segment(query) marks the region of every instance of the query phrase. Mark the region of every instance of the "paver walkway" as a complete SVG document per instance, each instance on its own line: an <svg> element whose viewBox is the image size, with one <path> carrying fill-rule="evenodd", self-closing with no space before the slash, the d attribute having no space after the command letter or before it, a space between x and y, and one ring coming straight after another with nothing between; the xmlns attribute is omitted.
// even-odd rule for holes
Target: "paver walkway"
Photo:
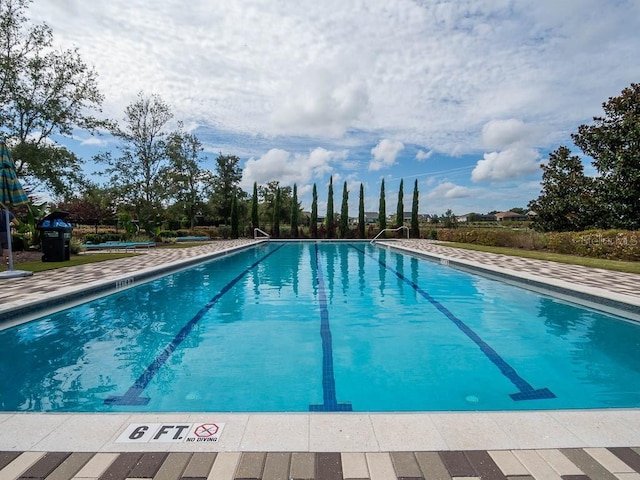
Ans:
<svg viewBox="0 0 640 480"><path fill-rule="evenodd" d="M640 275L552 262L462 249L458 248L447 247L431 241L430 240L399 240L386 244L403 247L407 249L454 260L460 260L496 269L539 277L543 282L552 279L567 282L574 285L577 290L582 287L595 288L607 293L626 295L640 300Z"/></svg>
<svg viewBox="0 0 640 480"><path fill-rule="evenodd" d="M562 480L632 480L640 478L640 450L628 448L587 448L589 449L410 452L373 453L307 452L126 452L119 453L51 452L0 452L0 479L5 480L26 480L30 479L53 480L117 480L140 479L167 480L378 480L472 480L476 479L497 480L557 479Z"/></svg>
<svg viewBox="0 0 640 480"><path fill-rule="evenodd" d="M57 424L49 431L39 432L42 444L55 444L56 448L23 447L19 437L30 433L16 430L15 425L32 418L32 414L0 414L0 453L0 480L31 479L62 480L123 480L136 478L171 480L309 479L316 480L363 479L542 479L591 480L610 479L640 480L640 437L640 416L631 411L626 424L617 422L606 440L597 436L604 424L587 425L575 422L575 427L584 434L580 448L520 448L515 440L512 447L496 448L491 447L466 449L461 448L417 451L409 447L404 451L341 451L337 442L335 451L281 451L288 448L253 451L247 447L229 451L151 451L130 445L117 451L118 444L110 444L111 451L84 451L80 448L65 450L64 425L58 425L63 421L42 422L42 429L49 423ZM252 240L213 243L185 249L150 249L135 257L38 273L31 277L1 280L0 317L14 308L75 292L95 283L121 281L131 275L212 256L223 250L245 246ZM399 240L379 243L412 250L446 261L457 262L568 285L578 290L587 290L640 305L640 276L614 272L449 248L424 240ZM531 425L531 434L541 444L566 431L553 424L554 429L539 433ZM482 415L474 433L459 431L450 435L477 435L487 417ZM556 417L597 419L597 414L585 418L578 412L565 412ZM99 424L100 415L95 422L85 422L89 430ZM337 418L317 414L319 419ZM271 445L278 445L278 440L271 439ZM42 418L34 414L36 424ZM346 413L345 419L355 418ZM542 418L554 419L553 414Z"/></svg>

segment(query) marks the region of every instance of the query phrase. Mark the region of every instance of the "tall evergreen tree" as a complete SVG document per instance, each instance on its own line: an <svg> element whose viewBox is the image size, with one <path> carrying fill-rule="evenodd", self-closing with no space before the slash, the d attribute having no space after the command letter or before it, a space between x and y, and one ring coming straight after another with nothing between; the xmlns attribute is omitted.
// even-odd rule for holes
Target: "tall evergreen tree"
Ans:
<svg viewBox="0 0 640 480"><path fill-rule="evenodd" d="M360 185L359 200L359 206L358 229L358 238L365 238L365 218L364 195L364 190L362 182Z"/></svg>
<svg viewBox="0 0 640 480"><path fill-rule="evenodd" d="M535 228L544 231L581 231L597 223L598 218L594 193L594 183L592 179L584 175L582 162L578 156L572 155L570 149L565 146L561 146L555 151L549 154L549 161L541 166L543 171L540 196L529 203L529 208L537 214L534 223Z"/></svg>
<svg viewBox="0 0 640 480"><path fill-rule="evenodd" d="M251 221L252 229L259 228L259 223L258 200L258 193L257 182L254 182L253 189L252 201L251 216Z"/></svg>
<svg viewBox="0 0 640 480"><path fill-rule="evenodd" d="M317 188L314 182L312 193L312 204L310 222L310 230L311 238L318 238L317 223L318 216L317 213L318 203Z"/></svg>
<svg viewBox="0 0 640 480"><path fill-rule="evenodd" d="M384 179L382 179L380 192L379 205L379 214L378 219L379 227L381 231L387 228L386 219L386 212L385 189L385 184Z"/></svg>
<svg viewBox="0 0 640 480"><path fill-rule="evenodd" d="M334 215L333 189L332 176L331 175L328 189L327 212L326 216L327 232L327 238L334 238L335 234Z"/></svg>
<svg viewBox="0 0 640 480"><path fill-rule="evenodd" d="M294 238L298 238L298 221L299 207L297 197L297 186L298 185L294 184L293 189L293 195L291 209L291 218L290 222L291 230L291 236Z"/></svg>
<svg viewBox="0 0 640 480"><path fill-rule="evenodd" d="M275 194L274 198L273 213L273 236L277 239L280 235L280 211L281 195L280 188L277 188Z"/></svg>
<svg viewBox="0 0 640 480"><path fill-rule="evenodd" d="M404 225L404 214L403 191L403 179L401 179L398 195L398 199L396 212L395 227L398 228ZM398 231L398 237L402 237L404 231Z"/></svg>
<svg viewBox="0 0 640 480"><path fill-rule="evenodd" d="M341 208L340 227L340 238L347 238L348 230L348 219L349 221L348 212L348 196L347 183L345 180L343 188L343 192Z"/></svg>
<svg viewBox="0 0 640 480"><path fill-rule="evenodd" d="M231 232L231 237L235 239L239 237L239 220L238 209L237 198L234 196L232 199L231 210L230 214Z"/></svg>
<svg viewBox="0 0 640 480"><path fill-rule="evenodd" d="M416 178L414 185L412 206L411 223L411 236L415 238L420 238L419 219L419 200L418 181Z"/></svg>

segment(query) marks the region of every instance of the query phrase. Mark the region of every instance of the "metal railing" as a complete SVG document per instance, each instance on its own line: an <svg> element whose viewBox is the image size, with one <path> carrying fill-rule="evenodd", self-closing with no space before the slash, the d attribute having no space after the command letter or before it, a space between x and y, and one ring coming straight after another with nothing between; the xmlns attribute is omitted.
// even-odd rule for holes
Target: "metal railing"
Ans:
<svg viewBox="0 0 640 480"><path fill-rule="evenodd" d="M258 237L258 233L260 233L265 237L268 239L270 239L270 235L262 230L258 228L254 228L254 239L257 239Z"/></svg>
<svg viewBox="0 0 640 480"><path fill-rule="evenodd" d="M388 231L392 232L396 232L403 229L406 230L407 238L408 240L409 238L410 230L408 226L403 225L394 229L388 228L386 228L380 231L370 242L370 245L374 243L376 239L384 233Z"/></svg>

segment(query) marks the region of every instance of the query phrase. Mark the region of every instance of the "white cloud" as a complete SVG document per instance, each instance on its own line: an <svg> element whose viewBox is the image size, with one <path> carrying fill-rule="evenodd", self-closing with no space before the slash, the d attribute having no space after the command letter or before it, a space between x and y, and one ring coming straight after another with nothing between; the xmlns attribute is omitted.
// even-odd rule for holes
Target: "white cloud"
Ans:
<svg viewBox="0 0 640 480"><path fill-rule="evenodd" d="M35 21L46 21L53 29L57 45L77 45L84 60L95 67L106 98L104 113L118 120L139 90L160 94L174 108L177 119L246 134L343 136L361 132L377 132L380 136L401 133L404 142L432 146L442 152L472 153L478 150L477 128L496 118L530 118L553 133L587 119L598 112L601 102L637 78L636 57L640 27L640 3L631 1L611 2L584 0L580 8L551 0L528 2L462 0L458 2L370 0L364 3L302 0L293 5L265 0L240 0L212 5L206 0L193 0L187 9L179 0L158 0L151 9L145 0L113 0L97 4L80 0L37 0L28 11Z"/></svg>
<svg viewBox="0 0 640 480"><path fill-rule="evenodd" d="M80 140L80 145L85 146L93 146L104 147L108 145L108 141L105 139L99 138L95 136L91 136Z"/></svg>
<svg viewBox="0 0 640 480"><path fill-rule="evenodd" d="M532 144L537 140L538 130L534 126L526 124L520 120L512 119L503 120L492 120L485 124L482 130L482 140L485 147L492 149L499 150L517 143Z"/></svg>
<svg viewBox="0 0 640 480"><path fill-rule="evenodd" d="M537 127L517 119L512 118L505 120L493 120L486 123L482 130L482 140L485 147L496 150L484 154L483 159L478 161L472 172L471 178L472 182L497 181L504 181L519 178L539 171L540 159L540 154L534 147L540 136L541 130Z"/></svg>
<svg viewBox="0 0 640 480"><path fill-rule="evenodd" d="M393 141L386 139L382 139L375 147L370 150L373 157L369 165L369 170L376 171L393 166L395 163L399 153L404 149L404 144L399 141Z"/></svg>
<svg viewBox="0 0 640 480"><path fill-rule="evenodd" d="M476 182L513 179L539 171L539 153L534 149L525 147L515 146L499 152L495 152L485 153L483 159L478 161L476 166L472 172L471 179Z"/></svg>
<svg viewBox="0 0 640 480"><path fill-rule="evenodd" d="M365 84L352 79L344 79L335 76L326 70L317 70L313 69L294 81L289 92L284 97L282 103L275 108L273 116L275 123L283 132L301 134L318 134L332 137L337 136L342 136L347 128L358 120L365 111L368 103L368 97Z"/></svg>
<svg viewBox="0 0 640 480"><path fill-rule="evenodd" d="M420 149L417 153L415 158L419 161L423 161L428 159L432 157L433 153L433 150L426 152Z"/></svg>
<svg viewBox="0 0 640 480"><path fill-rule="evenodd" d="M270 181L277 180L283 185L304 184L314 179L322 178L333 171L332 163L338 160L346 158L347 151L336 152L317 147L307 155L299 154L294 154L281 149L272 149L257 159L251 158L245 163L241 185L246 191L252 188L253 183L264 184Z"/></svg>
<svg viewBox="0 0 640 480"><path fill-rule="evenodd" d="M401 177L412 162L397 161L416 146L430 146L416 154L425 171L442 160L474 166L473 181L494 181L536 172L535 149L550 151L571 140L569 134L601 112L601 103L638 79L637 52L640 47L640 1L582 0L578 2L503 0L397 0L276 2L268 0L238 0L231 2L190 1L156 0L150 8L148 0L111 0L102 3L83 0L39 0L30 4L28 14L36 22L46 21L53 29L55 48L77 46L84 61L95 68L104 98L103 115L119 122L139 91L159 94L171 107L175 117L203 138L208 152L224 151L248 159L246 177L296 180L328 173L347 175L359 167L360 181L374 186L378 172L394 164L394 177ZM348 148L351 156L338 162L310 154L317 145L332 153ZM406 152L386 151L380 139L402 139ZM306 164L320 163L316 174ZM493 189L506 188L504 181Z"/></svg>
<svg viewBox="0 0 640 480"><path fill-rule="evenodd" d="M473 190L467 187L457 185L451 182L442 182L427 193L426 198L429 199L453 199L469 197L473 195Z"/></svg>

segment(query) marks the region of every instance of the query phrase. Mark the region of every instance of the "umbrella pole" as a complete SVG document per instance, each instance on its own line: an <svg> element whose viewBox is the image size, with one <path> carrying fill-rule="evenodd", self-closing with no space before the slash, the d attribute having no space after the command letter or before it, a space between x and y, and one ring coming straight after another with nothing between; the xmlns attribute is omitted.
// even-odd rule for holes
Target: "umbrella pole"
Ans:
<svg viewBox="0 0 640 480"><path fill-rule="evenodd" d="M11 229L9 209L5 209L6 230L7 234L8 256L9 259L8 270L11 271L14 269L13 259L12 246L12 240Z"/></svg>
<svg viewBox="0 0 640 480"><path fill-rule="evenodd" d="M19 270L14 270L13 256L12 245L12 240L10 226L9 214L9 210L5 208L6 225L8 236L8 242L7 240L9 256L8 254L9 264L7 270L0 272L0 279L23 277L32 276L33 272L29 271Z"/></svg>

